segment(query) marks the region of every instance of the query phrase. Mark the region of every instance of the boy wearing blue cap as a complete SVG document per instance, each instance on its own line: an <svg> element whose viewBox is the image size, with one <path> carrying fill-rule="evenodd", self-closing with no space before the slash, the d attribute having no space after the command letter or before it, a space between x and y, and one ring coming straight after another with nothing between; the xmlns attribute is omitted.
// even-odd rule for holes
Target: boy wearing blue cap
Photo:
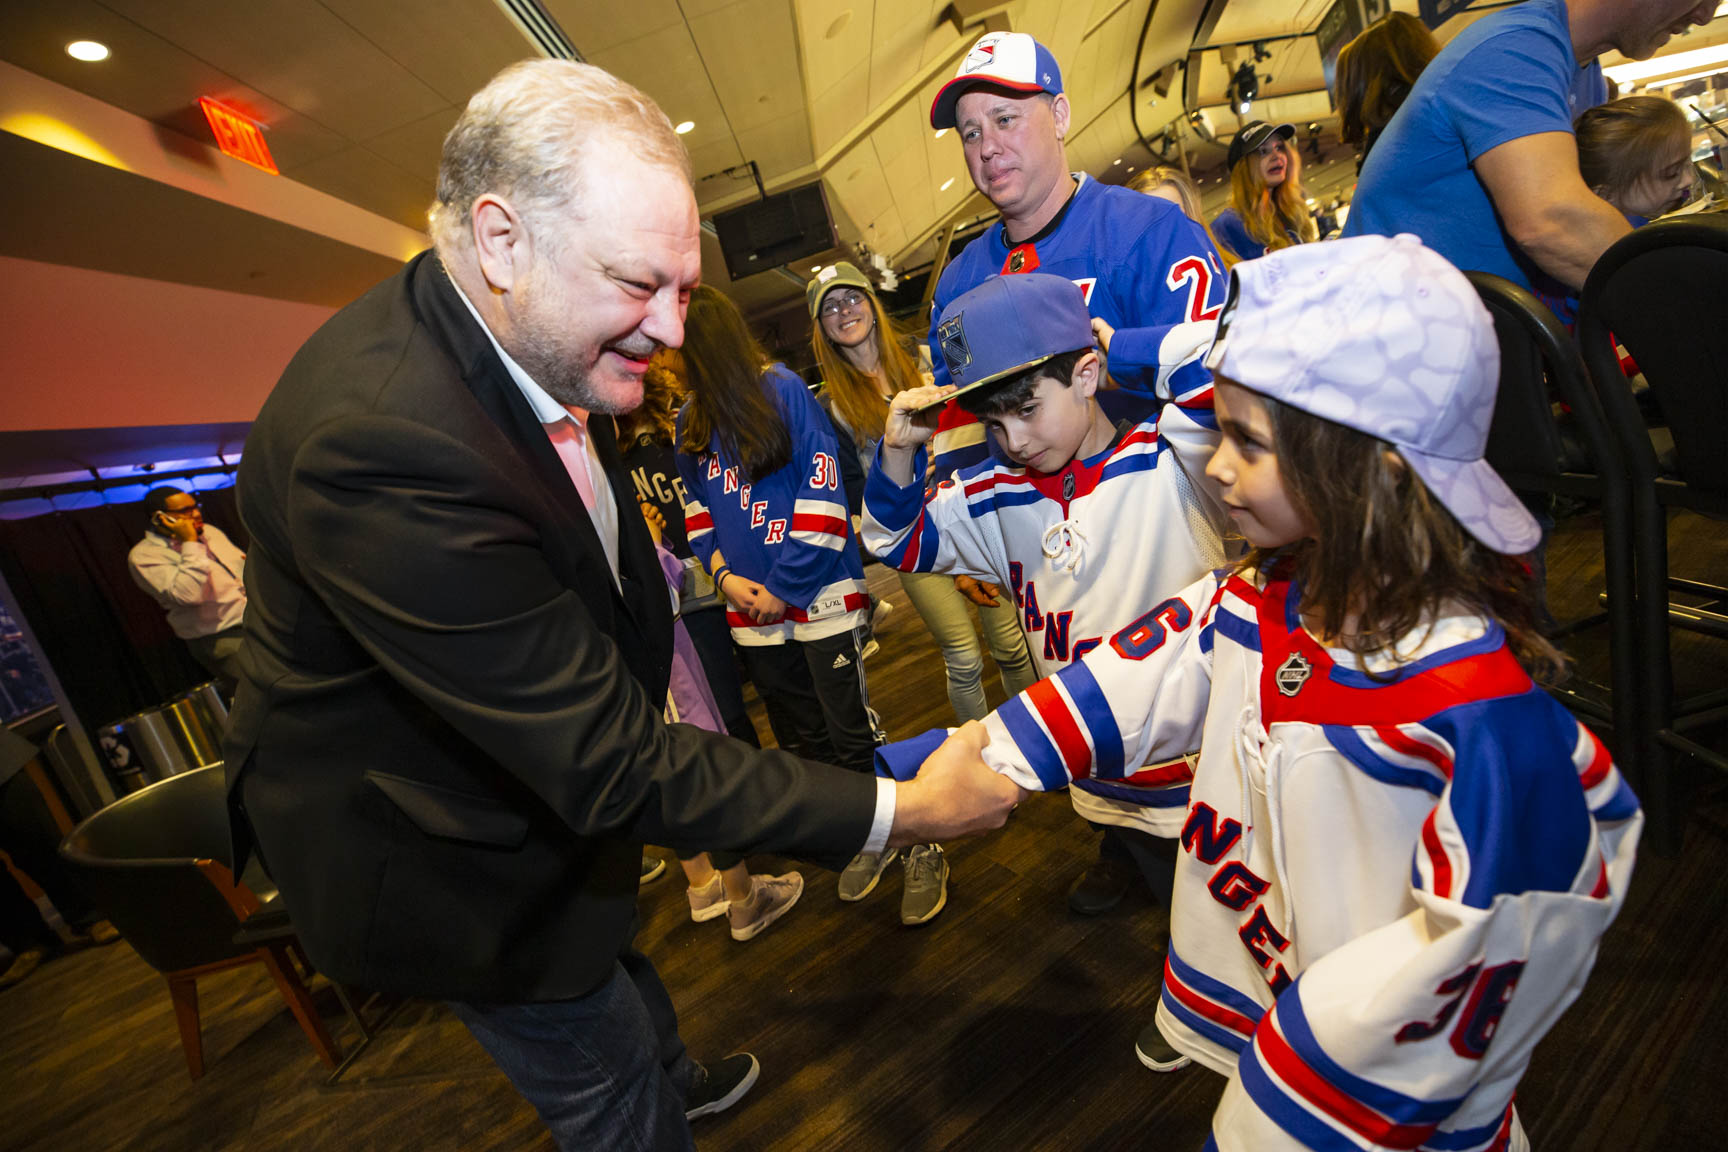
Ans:
<svg viewBox="0 0 1728 1152"><path fill-rule="evenodd" d="M1093 648L1136 616L1223 563L1223 506L1202 476L1217 440L1209 383L1191 384L1187 394L1170 395L1178 369L1196 362L1214 327L1208 322L1173 325L1162 330L1156 386L1164 408L1143 423L1114 425L1098 404L1097 393L1106 380L1106 360L1095 346L1083 291L1066 277L1032 273L995 277L954 299L937 320L937 342L952 385L905 391L895 398L865 487L863 539L872 553L903 571L965 574L997 583L1013 595L1039 676L1049 676ZM1190 756L1179 755L1127 771L1121 779L1078 781L1069 793L1077 813L1104 828L1167 908L1191 773ZM925 499L925 451L942 404L950 396L981 420L1001 456L956 472ZM1150 1028L1139 1047L1142 1062L1161 1072L1187 1063Z"/></svg>

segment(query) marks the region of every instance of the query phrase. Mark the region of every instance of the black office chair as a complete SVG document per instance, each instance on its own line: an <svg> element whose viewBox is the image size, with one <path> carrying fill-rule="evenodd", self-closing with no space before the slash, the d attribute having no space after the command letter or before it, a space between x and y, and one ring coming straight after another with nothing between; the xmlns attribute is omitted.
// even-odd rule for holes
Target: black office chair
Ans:
<svg viewBox="0 0 1728 1152"><path fill-rule="evenodd" d="M1616 763L1630 775L1635 772L1638 694L1633 639L1633 555L1629 489L1619 444L1604 416L1572 338L1553 313L1529 291L1492 273L1466 272L1494 321L1501 354L1500 382L1485 456L1512 488L1520 492L1584 497L1601 504L1606 610L1560 626L1554 638L1559 642L1585 628L1607 623L1611 682L1605 687L1576 675L1554 692L1576 714L1611 725ZM1564 425L1556 416L1553 402L1560 399L1571 411Z"/></svg>
<svg viewBox="0 0 1728 1152"><path fill-rule="evenodd" d="M217 764L169 777L128 795L77 825L59 849L101 910L138 954L166 977L191 1077L197 1080L204 1070L196 981L199 976L251 963L263 964L323 1063L336 1069L341 1055L317 1012L291 953L305 959L292 935L279 932L257 942L235 942L242 925L275 891L261 875L239 883L219 860L227 855L228 832L223 765Z"/></svg>
<svg viewBox="0 0 1728 1152"><path fill-rule="evenodd" d="M1685 700L1675 700L1668 629L1672 625L1728 639L1728 588L1668 577L1667 529L1669 509L1687 509L1717 518L1728 517L1728 218L1711 214L1657 223L1633 232L1609 248L1591 270L1580 304L1578 338L1604 412L1621 443L1631 489L1636 588L1634 641L1642 658L1639 757L1646 767L1638 783L1650 822L1648 834L1659 852L1678 851L1685 826L1670 769L1671 755L1676 752L1728 774L1728 757L1690 737L1702 726L1728 718L1728 689L1712 690ZM1673 444L1672 459L1660 460L1619 362L1615 344L1625 345L1644 376ZM1674 590L1705 600L1703 607L1670 604Z"/></svg>

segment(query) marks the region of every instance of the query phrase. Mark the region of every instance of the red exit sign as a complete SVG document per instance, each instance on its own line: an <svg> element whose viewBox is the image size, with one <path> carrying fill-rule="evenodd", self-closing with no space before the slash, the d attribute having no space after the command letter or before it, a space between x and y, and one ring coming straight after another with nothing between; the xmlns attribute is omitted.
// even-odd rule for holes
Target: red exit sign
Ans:
<svg viewBox="0 0 1728 1152"><path fill-rule="evenodd" d="M273 174L280 173L266 145L261 127L250 119L207 97L200 97L199 102L222 153Z"/></svg>

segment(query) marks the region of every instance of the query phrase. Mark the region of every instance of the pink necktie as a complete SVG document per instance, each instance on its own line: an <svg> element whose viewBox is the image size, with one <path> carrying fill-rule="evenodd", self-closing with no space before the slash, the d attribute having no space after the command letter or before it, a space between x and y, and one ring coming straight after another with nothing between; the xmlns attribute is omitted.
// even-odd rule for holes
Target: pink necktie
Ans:
<svg viewBox="0 0 1728 1152"><path fill-rule="evenodd" d="M544 425L549 438L588 509L593 510L595 503L595 494L589 470L586 442L586 431L572 418Z"/></svg>

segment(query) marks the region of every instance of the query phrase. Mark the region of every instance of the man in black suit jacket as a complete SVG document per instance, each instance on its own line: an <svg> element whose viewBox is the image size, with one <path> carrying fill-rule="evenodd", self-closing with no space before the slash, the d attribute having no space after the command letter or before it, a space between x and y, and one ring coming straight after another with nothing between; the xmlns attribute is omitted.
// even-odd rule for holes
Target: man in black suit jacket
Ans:
<svg viewBox="0 0 1728 1152"><path fill-rule="evenodd" d="M699 277L698 221L683 147L651 100L593 66L542 60L509 68L476 95L446 141L433 220L434 248L326 323L296 355L252 427L239 476L240 511L252 536L243 670L226 749L238 861L256 844L315 963L336 981L449 1001L567 1147L687 1147L686 1113L723 1108L754 1082L756 1061L742 1053L707 1071L685 1057L669 1002L651 965L631 948L641 843L791 852L837 867L861 849L930 841L999 826L1021 793L961 755L899 787L662 720L671 645L670 599L605 418L640 403L642 373L656 348L680 344L686 296Z"/></svg>

